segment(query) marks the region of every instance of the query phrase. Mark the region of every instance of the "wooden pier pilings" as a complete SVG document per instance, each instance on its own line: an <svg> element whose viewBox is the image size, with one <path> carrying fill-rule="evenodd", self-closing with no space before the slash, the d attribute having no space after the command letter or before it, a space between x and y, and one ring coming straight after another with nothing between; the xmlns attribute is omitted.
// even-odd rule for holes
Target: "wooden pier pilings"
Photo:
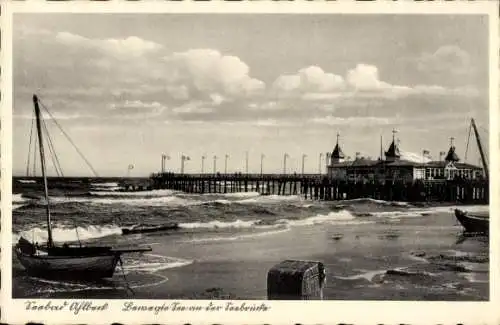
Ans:
<svg viewBox="0 0 500 325"><path fill-rule="evenodd" d="M367 198L390 201L423 202L450 202L484 204L488 203L489 197L489 183L485 180L467 180L459 179L451 180L400 182L376 181L348 181L329 179L323 175L315 174L307 174L303 175L295 174L284 175L274 174L191 174L160 173L151 175L149 188L156 189L171 189L188 193L207 194L217 194L243 192L257 192L262 195L300 195L307 199L318 200L339 200Z"/></svg>

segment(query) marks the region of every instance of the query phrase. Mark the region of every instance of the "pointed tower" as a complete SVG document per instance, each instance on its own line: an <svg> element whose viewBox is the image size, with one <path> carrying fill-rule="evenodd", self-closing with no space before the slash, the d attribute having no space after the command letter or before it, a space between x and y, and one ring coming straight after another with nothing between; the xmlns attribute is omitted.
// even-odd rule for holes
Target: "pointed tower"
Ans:
<svg viewBox="0 0 500 325"><path fill-rule="evenodd" d="M447 154L445 158L445 161L449 163L450 162L456 163L457 162L460 160L458 156L455 151L455 147L453 143L454 139L452 136L450 139L450 147Z"/></svg>
<svg viewBox="0 0 500 325"><path fill-rule="evenodd" d="M337 133L337 137L336 144L333 151L331 155L331 163L332 165L335 164L342 162L343 162L345 157L339 145L339 133Z"/></svg>
<svg viewBox="0 0 500 325"><path fill-rule="evenodd" d="M397 131L393 129L392 134L393 132L393 137L391 145L385 153L385 157L386 161L390 162L394 161L399 160L401 155L400 156L399 145L396 141L395 136L395 135Z"/></svg>

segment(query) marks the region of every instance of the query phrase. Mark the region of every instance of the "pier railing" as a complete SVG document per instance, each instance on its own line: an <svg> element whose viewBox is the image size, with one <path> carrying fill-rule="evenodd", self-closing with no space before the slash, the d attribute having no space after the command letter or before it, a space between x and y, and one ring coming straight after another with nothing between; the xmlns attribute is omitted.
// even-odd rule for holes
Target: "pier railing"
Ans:
<svg viewBox="0 0 500 325"><path fill-rule="evenodd" d="M169 189L181 191L188 193L207 194L246 192L257 192L262 195L300 195L307 199L320 200L340 200L364 198L370 198L391 201L422 202L457 202L462 203L485 204L489 202L489 183L485 180L466 180L462 179L433 181L425 181L419 180L410 182L387 180L362 180L353 181L330 179L320 174L227 174L190 174L159 173L152 174L147 185L141 187L140 189ZM139 188L128 188L132 190Z"/></svg>

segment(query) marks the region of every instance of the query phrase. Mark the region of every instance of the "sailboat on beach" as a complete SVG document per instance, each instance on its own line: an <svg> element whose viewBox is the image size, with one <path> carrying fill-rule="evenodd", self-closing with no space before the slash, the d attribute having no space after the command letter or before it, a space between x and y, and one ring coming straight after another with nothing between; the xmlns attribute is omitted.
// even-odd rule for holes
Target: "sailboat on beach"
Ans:
<svg viewBox="0 0 500 325"><path fill-rule="evenodd" d="M471 233L476 233L489 234L489 213L485 214L470 213L470 212L459 209L455 209L455 215L457 219L464 228L466 232ZM471 119L471 128L473 129L476 140L480 154L484 172L487 181L489 181L489 171L487 161L484 152L482 144L476 125L474 119Z"/></svg>
<svg viewBox="0 0 500 325"><path fill-rule="evenodd" d="M119 262L121 263L121 255L127 253L151 251L151 248L136 248L118 249L108 246L72 246L65 244L61 246L57 246L54 242L52 235L50 201L49 203L48 187L42 127L42 119L40 111L38 97L34 94L33 99L38 140L38 146L40 157L44 188L45 205L48 240L46 245L41 246L26 239L21 237L15 247L17 257L28 273L43 277L53 278L54 277L67 277L75 279L92 279L109 278L113 276L116 267Z"/></svg>

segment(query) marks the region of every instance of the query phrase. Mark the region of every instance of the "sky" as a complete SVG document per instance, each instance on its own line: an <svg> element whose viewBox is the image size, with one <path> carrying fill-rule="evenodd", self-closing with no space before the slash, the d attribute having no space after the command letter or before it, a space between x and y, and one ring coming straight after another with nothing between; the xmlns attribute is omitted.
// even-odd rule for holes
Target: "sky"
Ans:
<svg viewBox="0 0 500 325"><path fill-rule="evenodd" d="M203 155L205 172L213 170L213 157L217 156L217 171L223 172L227 154L227 172L245 172L245 156L248 151L249 172L259 172L262 153L264 173L282 172L284 155L288 153L287 172L300 172L304 154L305 172L318 173L320 153L332 152L338 133L340 146L346 155L379 158L381 136L384 151L389 147L394 129L405 156L419 158L423 150L429 150L433 159L439 159L439 152L448 150L452 136L460 158L464 159L470 118L475 118L484 141L488 146L488 23L486 15L422 15L256 14L65 14L15 14L13 37L14 88L13 127L13 173L20 176L26 173L31 123L33 114L32 94L37 93L46 107L101 176L146 176L161 169L161 154L167 154L166 169L180 172L182 154L191 158L185 162L185 172L200 173ZM46 122L63 171L68 176L90 176L91 171L49 118ZM479 154L471 143L467 161L477 165ZM49 163L49 174L55 173Z"/></svg>

